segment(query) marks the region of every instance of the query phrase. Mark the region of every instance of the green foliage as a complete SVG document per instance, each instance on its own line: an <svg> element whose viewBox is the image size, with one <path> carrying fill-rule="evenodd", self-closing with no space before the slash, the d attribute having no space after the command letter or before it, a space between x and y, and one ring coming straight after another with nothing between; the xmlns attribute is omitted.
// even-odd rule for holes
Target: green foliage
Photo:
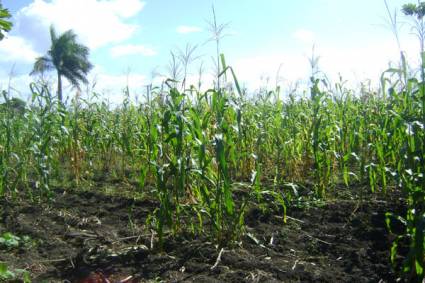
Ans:
<svg viewBox="0 0 425 283"><path fill-rule="evenodd" d="M10 281L19 280L25 283L30 283L31 281L30 274L28 271L21 269L9 269L6 263L0 262L0 281L4 281L8 282Z"/></svg>
<svg viewBox="0 0 425 283"><path fill-rule="evenodd" d="M2 4L0 2L0 40L2 40L3 39L5 35L4 32L9 32L12 28L13 24L7 19L11 18L11 14L9 13L8 9L3 8Z"/></svg>
<svg viewBox="0 0 425 283"><path fill-rule="evenodd" d="M21 114L21 115L24 114L26 106L26 103L22 100L18 98L13 98L15 97L11 98L7 101L5 103L1 103L0 106L0 111L2 111L6 112L10 110L14 112L16 115Z"/></svg>
<svg viewBox="0 0 425 283"><path fill-rule="evenodd" d="M15 248L19 247L21 238L9 232L7 232L0 236L0 247L3 247L8 249Z"/></svg>
<svg viewBox="0 0 425 283"><path fill-rule="evenodd" d="M424 17L425 13L425 2L421 2L421 1L417 3L419 4L410 3L404 4L402 7L402 12L406 15L411 16L415 16L419 19L421 19Z"/></svg>
<svg viewBox="0 0 425 283"><path fill-rule="evenodd" d="M9 232L4 232L0 237L0 249L4 249L9 250L18 248L22 247L24 248L28 248L33 247L34 243L29 236L25 236L21 237L15 235Z"/></svg>

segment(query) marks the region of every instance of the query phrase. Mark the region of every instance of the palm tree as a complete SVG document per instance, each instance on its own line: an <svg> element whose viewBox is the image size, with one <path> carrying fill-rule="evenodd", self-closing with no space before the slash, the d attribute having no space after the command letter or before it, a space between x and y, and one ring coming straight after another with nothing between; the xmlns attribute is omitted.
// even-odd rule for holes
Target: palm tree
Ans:
<svg viewBox="0 0 425 283"><path fill-rule="evenodd" d="M73 87L79 88L81 82L87 84L88 82L86 76L93 66L88 59L89 53L89 49L76 41L77 36L71 29L58 36L53 26L50 27L51 46L46 55L37 58L34 64L32 72L30 74L42 73L56 68L58 81L57 92L59 101L62 102L62 75L70 82Z"/></svg>

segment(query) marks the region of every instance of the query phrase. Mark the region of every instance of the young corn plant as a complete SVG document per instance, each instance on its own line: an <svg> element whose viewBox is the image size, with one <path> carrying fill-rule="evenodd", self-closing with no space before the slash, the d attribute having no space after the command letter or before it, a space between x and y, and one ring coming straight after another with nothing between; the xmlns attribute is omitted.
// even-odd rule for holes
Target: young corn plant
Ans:
<svg viewBox="0 0 425 283"><path fill-rule="evenodd" d="M326 190L328 183L327 168L328 164L328 160L326 157L326 152L324 147L323 149L324 142L324 138L323 134L321 130L324 116L321 110L323 101L322 100L326 94L320 90L319 87L320 80L312 77L311 82L312 82L311 93L311 99L313 111L312 121L310 130L309 130L311 138L312 145L312 149L314 161L314 173L316 184L315 183L316 190L316 194L321 198L325 197Z"/></svg>
<svg viewBox="0 0 425 283"><path fill-rule="evenodd" d="M227 112L230 111L228 97L225 93L220 90L212 92L212 110L215 123L216 132L213 138L214 154L214 160L216 164L216 170L213 181L214 185L214 191L210 211L216 239L219 244L222 245L236 236L241 225L241 218L242 212L237 213L232 194L230 171L230 166L235 160L235 146L231 128L226 116Z"/></svg>
<svg viewBox="0 0 425 283"><path fill-rule="evenodd" d="M189 125L189 117L188 110L191 106L184 93L179 92L176 88L170 87L166 101L160 112L159 125L150 125L150 150L150 164L153 166L156 177L156 194L160 204L155 213L156 230L159 238L159 245L163 246L163 237L165 228L170 228L173 234L181 233L184 228L182 221L182 214L187 206L183 204L194 199L188 183L190 170L192 137Z"/></svg>
<svg viewBox="0 0 425 283"><path fill-rule="evenodd" d="M59 135L62 119L57 108L62 106L54 99L52 97L49 90L46 86L42 85L31 84L32 100L34 104L30 114L31 116L32 143L29 149L33 157L35 173L35 187L39 200L46 198L50 199L52 195L51 185L53 169L53 162L56 154L55 150L59 140Z"/></svg>

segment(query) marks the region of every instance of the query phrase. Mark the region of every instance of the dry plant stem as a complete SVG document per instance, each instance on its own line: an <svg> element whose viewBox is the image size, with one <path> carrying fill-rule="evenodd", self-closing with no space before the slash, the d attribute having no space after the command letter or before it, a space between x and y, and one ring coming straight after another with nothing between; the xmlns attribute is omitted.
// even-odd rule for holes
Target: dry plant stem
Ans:
<svg viewBox="0 0 425 283"><path fill-rule="evenodd" d="M210 269L212 270L216 269L220 262L221 262L221 258L224 251L224 248L221 248L221 249L214 264Z"/></svg>
<svg viewBox="0 0 425 283"><path fill-rule="evenodd" d="M314 237L311 235L303 231L302 231L304 235L314 240L322 243L328 245L333 245L330 243L325 241L318 238Z"/></svg>

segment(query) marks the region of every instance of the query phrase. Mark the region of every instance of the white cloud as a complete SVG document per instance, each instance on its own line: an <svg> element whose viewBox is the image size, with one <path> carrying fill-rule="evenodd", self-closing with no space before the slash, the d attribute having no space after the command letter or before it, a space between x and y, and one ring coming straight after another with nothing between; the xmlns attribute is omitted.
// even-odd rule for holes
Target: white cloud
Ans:
<svg viewBox="0 0 425 283"><path fill-rule="evenodd" d="M353 46L347 47L318 45L315 52L319 58L319 69L333 82L338 81L339 74L353 86L362 81L369 79L376 83L378 82L383 71L387 70L391 61L396 68L400 56L397 46L392 40L377 42L370 42L367 46L357 47ZM264 86L268 78L269 80L269 86L275 86L277 76L283 79L284 84L292 83L300 80L306 82L308 81L311 71L308 59L311 53L310 47L305 47L305 50L287 51L241 58L233 62L228 62L229 65L233 66L239 81L247 86L251 90ZM418 66L418 48L415 40L405 39L402 45L407 54L413 54L413 56L409 56L408 61L412 67ZM277 72L281 63L282 64L279 75ZM281 82L282 80L278 78L277 80Z"/></svg>
<svg viewBox="0 0 425 283"><path fill-rule="evenodd" d="M194 26L190 26L180 25L182 26L178 26L176 30L178 33L185 34L199 32L203 30L199 27Z"/></svg>
<svg viewBox="0 0 425 283"><path fill-rule="evenodd" d="M4 62L33 63L36 57L41 55L34 51L30 43L23 38L18 36L8 36L0 42L0 61Z"/></svg>
<svg viewBox="0 0 425 283"><path fill-rule="evenodd" d="M143 45L125 44L127 45L119 45L111 48L110 51L112 56L115 57L119 57L129 55L155 56L157 53L154 49L147 47Z"/></svg>
<svg viewBox="0 0 425 283"><path fill-rule="evenodd" d="M139 0L113 0L111 1L98 1L100 6L101 5L102 5L107 9L114 12L115 13L119 16L125 18L129 18L136 15L142 10L146 3ZM89 2L85 0L84 2Z"/></svg>
<svg viewBox="0 0 425 283"><path fill-rule="evenodd" d="M305 29L299 29L294 32L293 37L300 41L304 43L308 43L310 44L314 42L315 38L315 36L313 32L309 30Z"/></svg>
<svg viewBox="0 0 425 283"><path fill-rule="evenodd" d="M341 73L345 79L353 81L360 81L366 79L370 79L374 81L378 81L382 72L389 68L389 62L396 68L400 58L400 54L396 44L392 39L387 41L376 42L360 47L350 47L342 48L330 47L318 48L317 53L321 58L319 62L319 67L325 72L335 76L336 74ZM415 41L407 38L403 43L405 52L409 55L407 59L413 68L417 64L417 55L419 52Z"/></svg>
<svg viewBox="0 0 425 283"><path fill-rule="evenodd" d="M270 84L275 84L276 80L280 81L281 79L276 77L284 77L286 81L296 81L300 79L304 79L308 73L308 60L301 54L297 54L285 52L280 53L270 54L242 58L236 61L232 65L232 62L228 62L234 69L240 83L244 84L248 89L253 90L263 86L268 79ZM278 72L280 67L280 72Z"/></svg>
<svg viewBox="0 0 425 283"><path fill-rule="evenodd" d="M118 43L131 37L139 26L127 23L126 20L131 18L139 13L143 8L145 4L142 0L113 0L107 1L85 0L54 0L50 1L40 0L35 0L30 4L23 8L17 13L16 20L16 29L18 33L26 38L33 40L38 48L45 48L48 43L48 27L52 24L61 32L72 29L77 33L81 41L91 48L97 48L110 43Z"/></svg>

